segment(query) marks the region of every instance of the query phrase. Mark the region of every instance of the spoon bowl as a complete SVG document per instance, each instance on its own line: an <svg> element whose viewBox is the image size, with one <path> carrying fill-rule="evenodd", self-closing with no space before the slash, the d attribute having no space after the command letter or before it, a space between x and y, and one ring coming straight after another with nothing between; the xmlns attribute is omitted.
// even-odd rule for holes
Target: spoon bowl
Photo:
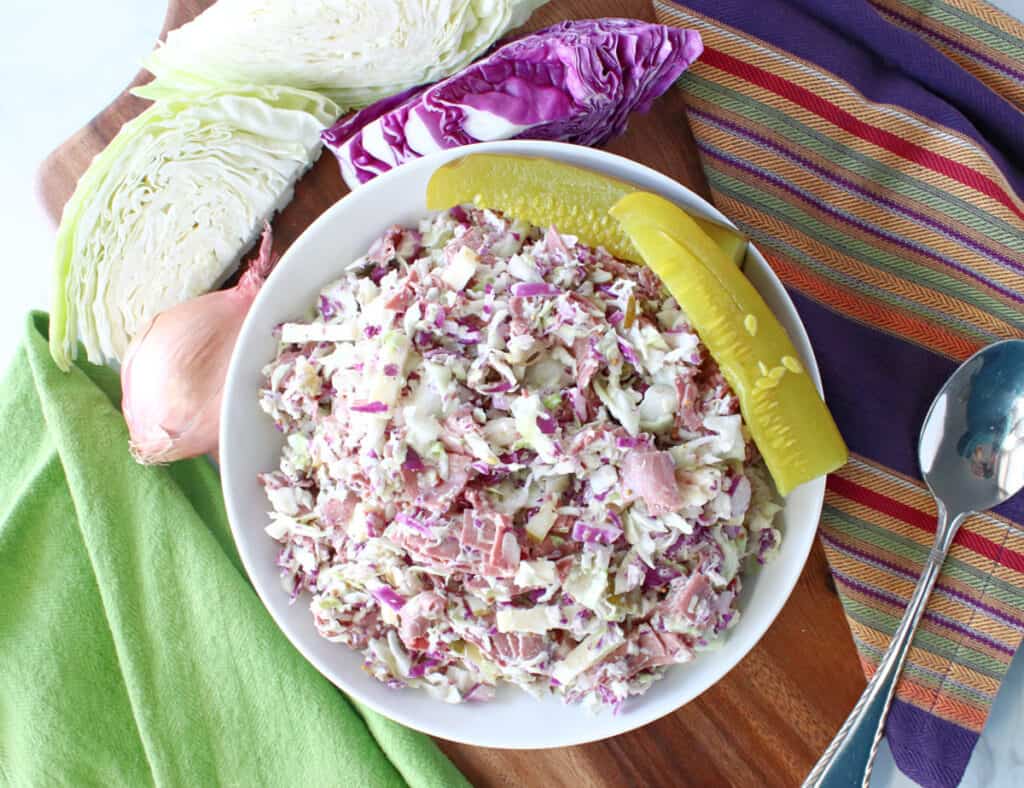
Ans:
<svg viewBox="0 0 1024 788"><path fill-rule="evenodd" d="M1006 340L989 346L975 354L958 369L935 398L922 427L919 449L919 460L924 479L932 493L952 514L985 510L1000 504L1024 487L1024 340Z"/></svg>

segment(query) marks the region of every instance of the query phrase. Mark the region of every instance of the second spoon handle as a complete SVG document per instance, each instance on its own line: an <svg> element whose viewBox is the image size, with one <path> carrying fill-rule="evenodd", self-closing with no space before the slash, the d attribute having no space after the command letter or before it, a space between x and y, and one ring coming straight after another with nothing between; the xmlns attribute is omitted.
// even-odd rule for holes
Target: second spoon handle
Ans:
<svg viewBox="0 0 1024 788"><path fill-rule="evenodd" d="M965 514L950 515L940 501L935 542L918 583L887 651L861 697L836 735L803 784L804 788L845 788L860 784L867 786L874 760L884 731L885 721L906 656L945 558Z"/></svg>

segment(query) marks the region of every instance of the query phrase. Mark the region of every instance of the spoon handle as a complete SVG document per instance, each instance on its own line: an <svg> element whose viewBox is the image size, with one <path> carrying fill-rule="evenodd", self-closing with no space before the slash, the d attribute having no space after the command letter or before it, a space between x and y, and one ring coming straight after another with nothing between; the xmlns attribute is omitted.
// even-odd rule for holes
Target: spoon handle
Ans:
<svg viewBox="0 0 1024 788"><path fill-rule="evenodd" d="M847 788L856 784L868 785L872 767L884 731L885 721L904 662L915 632L956 532L966 515L959 514L951 518L944 505L939 501L936 537L923 572L887 651L861 697L836 735L803 784L804 788Z"/></svg>

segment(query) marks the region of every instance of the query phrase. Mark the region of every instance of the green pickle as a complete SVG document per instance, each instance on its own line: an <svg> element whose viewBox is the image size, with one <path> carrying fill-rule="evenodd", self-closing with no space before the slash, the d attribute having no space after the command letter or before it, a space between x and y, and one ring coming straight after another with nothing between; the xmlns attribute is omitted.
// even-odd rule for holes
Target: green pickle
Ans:
<svg viewBox="0 0 1024 788"><path fill-rule="evenodd" d="M638 190L633 185L586 169L545 159L495 154L471 154L440 166L432 176L427 188L427 207L432 210L443 210L459 204L472 204L495 210L542 227L554 225L560 232L577 236L589 246L602 246L617 258L643 264L644 260L620 225L609 217L609 211L622 197ZM691 217L736 265L742 265L747 246L747 240L736 231L712 221Z"/></svg>
<svg viewBox="0 0 1024 788"><path fill-rule="evenodd" d="M649 267L656 273L682 307L740 401L741 412L780 493L786 495L799 485L842 466L847 461L848 451L830 413L812 381L800 364L792 341L752 284L688 215L672 203L651 193L635 192L623 197L610 211Z"/></svg>

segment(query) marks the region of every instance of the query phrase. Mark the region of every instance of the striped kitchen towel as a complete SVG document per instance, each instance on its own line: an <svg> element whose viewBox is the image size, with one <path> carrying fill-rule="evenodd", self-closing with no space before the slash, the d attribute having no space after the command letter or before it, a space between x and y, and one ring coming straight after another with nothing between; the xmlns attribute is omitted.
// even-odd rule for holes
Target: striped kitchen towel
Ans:
<svg viewBox="0 0 1024 788"><path fill-rule="evenodd" d="M832 411L853 453L849 464L830 477L821 533L865 672L871 676L903 612L934 538L935 508L919 477L915 440L927 406L947 376L971 353L994 341L1024 334L1024 26L977 0L685 0L653 0L660 22L699 30L705 54L678 82L689 104L689 118L715 202L758 245L792 296L814 343ZM912 648L890 717L887 736L897 764L909 776L928 787L957 785L1024 630L1024 538L1009 522L1024 523L1024 500L1021 495L996 511L970 518L960 531Z"/></svg>

